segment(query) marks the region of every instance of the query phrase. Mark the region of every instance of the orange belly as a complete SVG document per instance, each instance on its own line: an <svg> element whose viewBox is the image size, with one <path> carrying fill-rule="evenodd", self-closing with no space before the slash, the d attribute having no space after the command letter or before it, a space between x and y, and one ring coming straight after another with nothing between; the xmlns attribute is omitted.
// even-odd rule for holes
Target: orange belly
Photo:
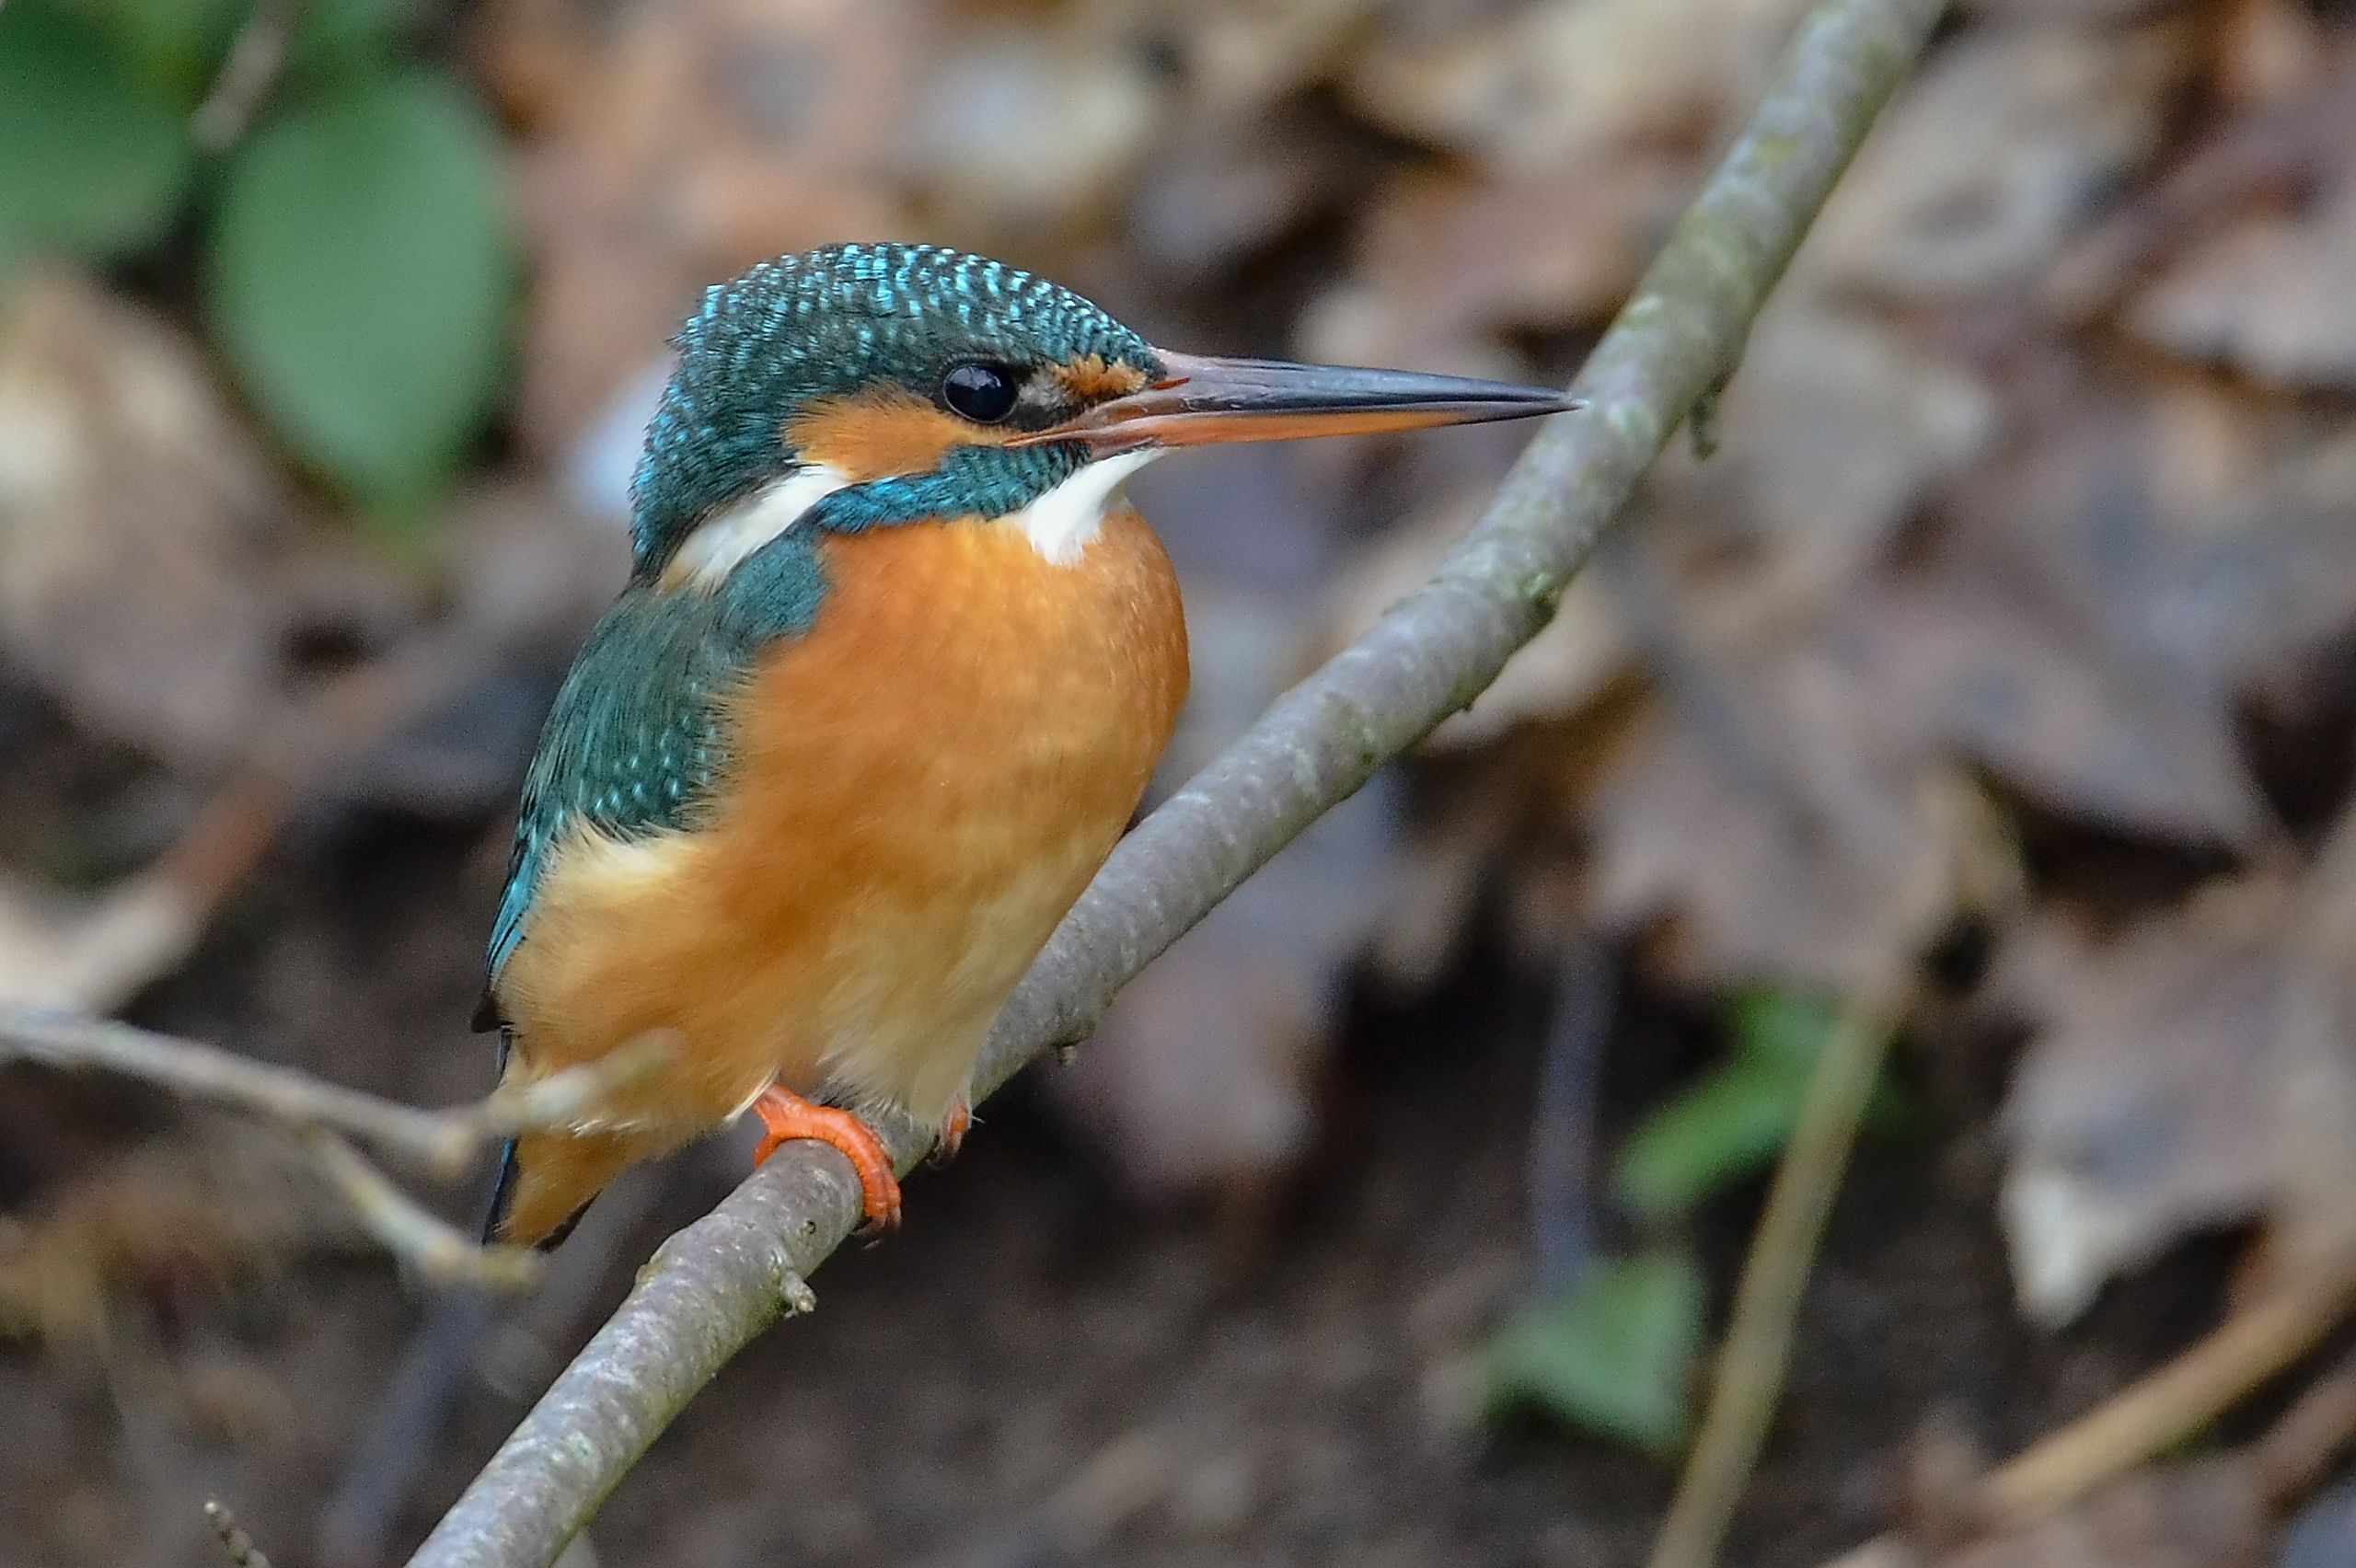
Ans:
<svg viewBox="0 0 2356 1568"><path fill-rule="evenodd" d="M542 1213L552 1227L623 1165L714 1127L769 1084L936 1121L963 1095L991 1018L1124 829L1169 738L1186 684L1186 651L1175 582L1158 541L1134 512L1119 511L1077 563L1051 565L1009 524L892 526L825 543L831 586L814 630L770 654L737 698L727 784L698 826L627 845L575 836L553 857L499 990L516 1041L515 1069L536 1077L589 1059L653 1029L674 1032L676 1067L575 1139L529 1139L512 1231L528 1238Z"/></svg>

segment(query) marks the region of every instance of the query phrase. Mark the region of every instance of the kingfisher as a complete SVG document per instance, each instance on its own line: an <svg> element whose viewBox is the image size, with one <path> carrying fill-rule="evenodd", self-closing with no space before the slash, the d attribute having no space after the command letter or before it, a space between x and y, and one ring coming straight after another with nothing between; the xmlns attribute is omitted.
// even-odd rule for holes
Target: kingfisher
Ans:
<svg viewBox="0 0 2356 1568"><path fill-rule="evenodd" d="M756 1161L791 1138L818 1138L849 1159L871 1226L896 1223L900 1190L873 1124L886 1114L936 1127L953 1149L967 1123L971 1078L993 1017L1133 817L1186 695L1189 656L1177 582L1159 539L1122 495L1126 478L1165 451L1191 444L1383 431L1545 415L1575 406L1556 391L1466 378L1192 355L1161 349L1083 297L1012 265L937 247L858 243L769 260L710 291L675 340L676 357L632 483L632 569L561 686L527 773L477 1026L499 1032L503 1081L534 1081L659 1032L674 1045L653 1078L629 1079L576 1124L518 1138L504 1149L487 1238L552 1247L618 1172L754 1111L766 1127Z"/></svg>

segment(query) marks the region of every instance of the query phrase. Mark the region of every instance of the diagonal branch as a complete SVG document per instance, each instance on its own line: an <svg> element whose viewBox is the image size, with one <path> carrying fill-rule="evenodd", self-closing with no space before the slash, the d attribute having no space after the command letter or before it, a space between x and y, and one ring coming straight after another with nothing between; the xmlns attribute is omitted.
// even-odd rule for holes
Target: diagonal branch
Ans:
<svg viewBox="0 0 2356 1568"><path fill-rule="evenodd" d="M1828 0L1802 25L1762 102L1576 380L1589 411L1553 421L1524 455L1485 513L1418 593L1276 704L1239 742L1124 840L1051 941L999 1020L978 1070L977 1091L993 1090L1043 1050L1085 1037L1119 987L1307 825L1478 695L1551 617L1562 591L1679 424L1731 375L1754 318L1838 177L1944 10L1943 0ZM857 1221L859 1191L842 1157L805 1141L790 1144L717 1208L665 1242L612 1319L559 1378L421 1548L410 1568L522 1568L550 1563L665 1425L738 1349L810 1294L803 1282ZM903 1170L923 1154L929 1134L905 1126L884 1131Z"/></svg>

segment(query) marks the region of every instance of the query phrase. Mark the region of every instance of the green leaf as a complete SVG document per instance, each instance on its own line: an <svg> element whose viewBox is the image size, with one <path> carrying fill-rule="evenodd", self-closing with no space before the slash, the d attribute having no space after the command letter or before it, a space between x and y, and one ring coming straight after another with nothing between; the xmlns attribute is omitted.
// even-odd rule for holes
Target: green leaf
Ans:
<svg viewBox="0 0 2356 1568"><path fill-rule="evenodd" d="M1682 1216L1724 1189L1771 1164L1792 1135L1818 1059L1838 1021L1838 1009L1821 998L1763 990L1739 997L1731 1010L1737 1045L1727 1063L1646 1115L1625 1140L1616 1167L1616 1186L1622 1202L1640 1219L1653 1224Z"/></svg>
<svg viewBox="0 0 2356 1568"><path fill-rule="evenodd" d="M1789 1070L1809 1074L1842 1020L1841 1009L1830 998L1815 994L1756 988L1738 995L1728 1009L1739 1048L1745 1053L1775 1062Z"/></svg>
<svg viewBox="0 0 2356 1568"><path fill-rule="evenodd" d="M287 60L288 75L300 79L320 78L367 67L391 52L402 33L413 24L420 9L419 0L312 0L290 45Z"/></svg>
<svg viewBox="0 0 2356 1568"><path fill-rule="evenodd" d="M118 39L141 75L190 110L217 78L235 40L271 0L64 0ZM420 0L302 0L294 36L287 40L280 78L296 89L361 72L384 69L419 17Z"/></svg>
<svg viewBox="0 0 2356 1568"><path fill-rule="evenodd" d="M117 256L155 241L172 219L187 185L192 159L183 118L175 105L142 81L113 40L86 20L34 0L0 6L0 267L42 250L91 259Z"/></svg>
<svg viewBox="0 0 2356 1568"><path fill-rule="evenodd" d="M121 42L143 78L171 98L182 110L191 109L218 71L237 28L253 8L248 0L86 0L84 11L107 27Z"/></svg>
<svg viewBox="0 0 2356 1568"><path fill-rule="evenodd" d="M512 246L501 212L498 142L483 114L453 81L423 72L352 80L257 130L227 168L207 260L206 298L217 337L256 403L291 446L366 505L395 520L413 519L437 498L491 407L503 363L514 296Z"/></svg>
<svg viewBox="0 0 2356 1568"><path fill-rule="evenodd" d="M1562 1297L1526 1312L1507 1325L1493 1341L1487 1354L1486 1408L1491 1416L1531 1407L1576 1427L1663 1456L1676 1452L1690 1428L1692 1378L1703 1343L1705 1292L1699 1267L1689 1254L1665 1251L1596 1264Z"/></svg>

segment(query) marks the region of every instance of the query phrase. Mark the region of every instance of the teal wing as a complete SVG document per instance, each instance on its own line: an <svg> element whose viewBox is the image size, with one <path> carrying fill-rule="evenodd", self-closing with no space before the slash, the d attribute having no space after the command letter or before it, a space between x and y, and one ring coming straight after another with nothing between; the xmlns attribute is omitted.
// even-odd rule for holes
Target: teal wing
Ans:
<svg viewBox="0 0 2356 1568"><path fill-rule="evenodd" d="M715 644L708 599L633 592L623 596L592 632L559 693L526 774L508 872L488 951L486 1011L496 1023L494 994L501 971L525 937L533 898L555 845L577 823L626 840L683 824L710 788L725 755L714 698L727 689L736 669L729 646Z"/></svg>
<svg viewBox="0 0 2356 1568"><path fill-rule="evenodd" d="M722 705L763 646L807 628L824 589L823 574L807 539L788 536L755 554L719 594L666 593L638 583L626 591L591 633L560 689L527 771L510 864L488 951L486 997L476 1025L488 1030L500 1022L495 997L500 973L527 935L532 903L555 844L577 823L625 840L688 824L726 763L728 740Z"/></svg>
<svg viewBox="0 0 2356 1568"><path fill-rule="evenodd" d="M526 774L514 847L488 953L485 990L474 1021L478 1030L499 1030L502 1073L513 1041L498 999L500 974L528 935L533 902L555 847L576 823L625 840L689 824L726 765L728 739L722 706L760 651L775 640L806 630L826 588L824 574L807 532L781 537L754 554L718 593L664 592L635 582L594 628L559 693ZM503 1147L482 1236L496 1239L518 1179L518 1144L510 1139ZM553 1248L581 1217L577 1214L540 1244Z"/></svg>
<svg viewBox="0 0 2356 1568"><path fill-rule="evenodd" d="M711 602L699 595L658 595L635 588L626 592L591 634L560 691L526 774L507 877L491 939L484 991L474 1020L477 1030L499 1030L499 1069L504 1075L514 1039L499 1000L499 976L514 951L527 940L532 902L558 842L573 824L584 822L613 836L629 838L684 824L711 785L724 755L715 697L729 686L734 667L726 640L713 637ZM511 1138L503 1146L483 1233L486 1242L498 1237L519 1176L519 1144ZM570 1221L543 1243L552 1248L572 1229Z"/></svg>

